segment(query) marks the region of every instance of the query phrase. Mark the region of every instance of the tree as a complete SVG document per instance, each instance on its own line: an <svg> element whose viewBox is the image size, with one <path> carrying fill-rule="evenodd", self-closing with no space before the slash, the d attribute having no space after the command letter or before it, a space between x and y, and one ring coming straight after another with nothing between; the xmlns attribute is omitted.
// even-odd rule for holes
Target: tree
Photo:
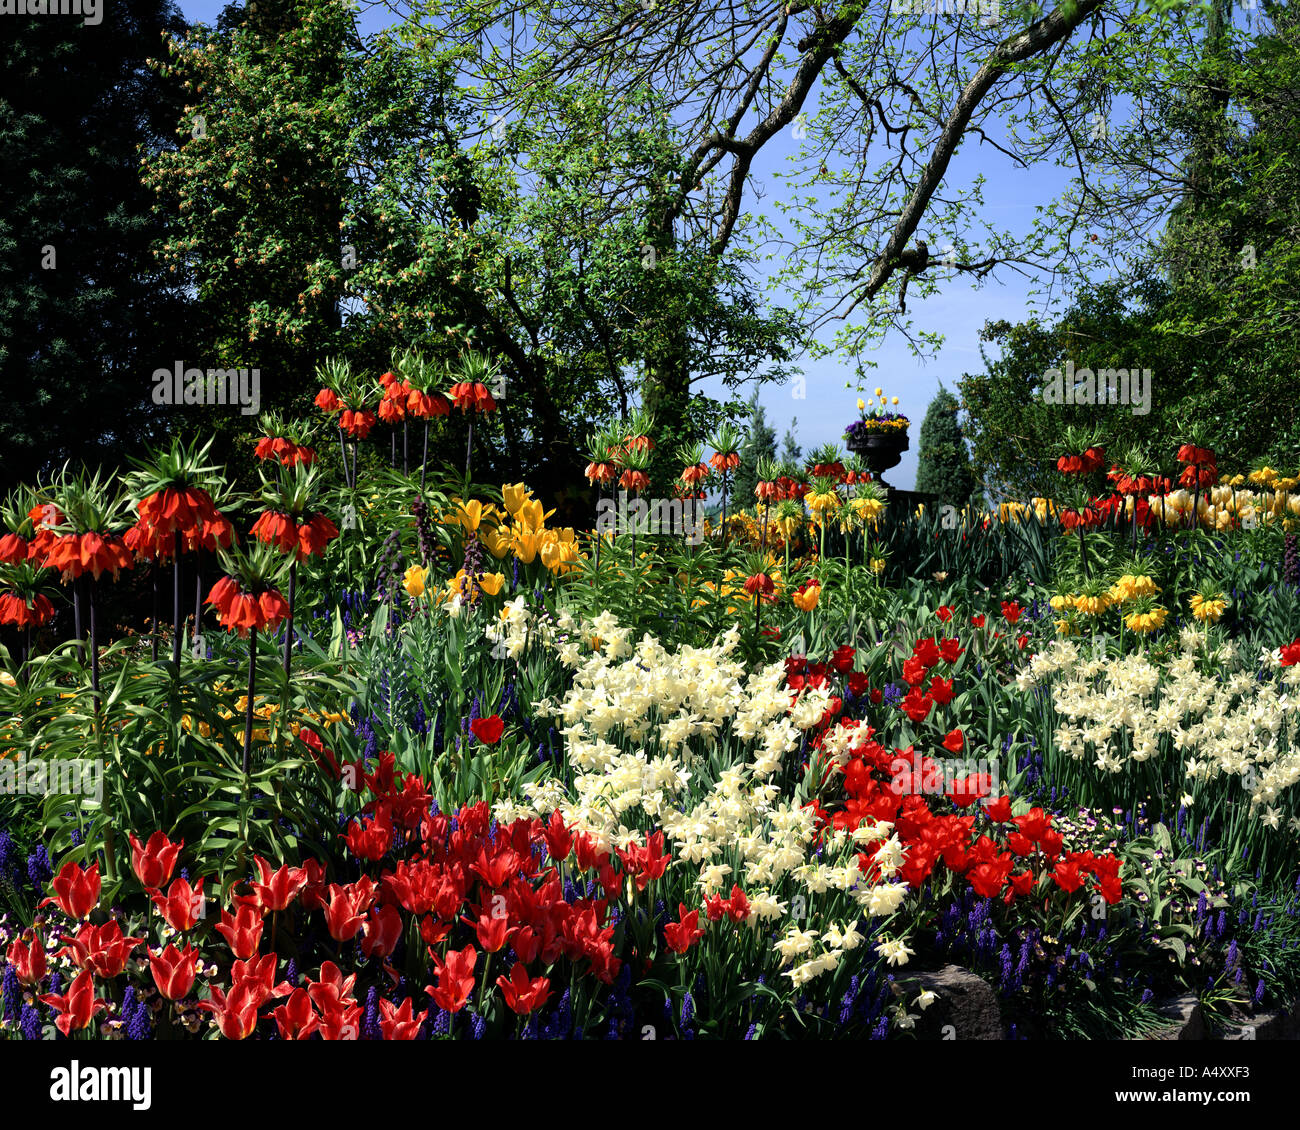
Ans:
<svg viewBox="0 0 1300 1130"><path fill-rule="evenodd" d="M932 401L922 422L919 435L919 457L916 491L934 495L942 502L961 509L981 493L971 468L969 454L958 418L960 407L957 398L941 386L940 391Z"/></svg>
<svg viewBox="0 0 1300 1130"><path fill-rule="evenodd" d="M776 432L768 423L756 390L749 402L750 414L748 430L740 451L741 462L735 473L734 495L740 507L751 506L755 499L755 488L758 482L757 467L761 458L774 459L776 455Z"/></svg>
<svg viewBox="0 0 1300 1130"><path fill-rule="evenodd" d="M801 449L796 439L797 417L792 417L791 422L783 436L782 440L781 457L782 461L797 465L800 461L802 454Z"/></svg>
<svg viewBox="0 0 1300 1130"><path fill-rule="evenodd" d="M1205 425L1224 466L1242 467L1257 455L1292 460L1300 438L1293 408L1293 376L1300 360L1300 181L1293 156L1300 137L1300 18L1285 7L1269 5L1270 25L1259 24L1249 42L1221 19L1201 50L1167 61L1153 72L1161 97L1144 103L1144 117L1122 133L1109 133L1104 160L1128 172L1098 199L1144 231L1151 198L1161 202L1164 228L1130 241L1136 259L1104 285L1081 292L1057 320L986 325L982 340L1002 346L1001 357L985 355L986 373L966 376L961 383L977 475L1020 496L1052 490L1057 479L1046 456L1070 425L1101 426L1111 450L1142 445L1166 472L1178 470L1173 455L1193 424ZM1150 413L1141 415L1116 406L1045 406L1040 395L1043 375L1069 361L1084 369L1147 367L1153 372Z"/></svg>
<svg viewBox="0 0 1300 1130"><path fill-rule="evenodd" d="M144 441L161 435L171 421L150 404L152 370L186 356L191 303L149 252L162 227L149 211L151 196L139 182L140 153L162 149L182 102L180 89L150 73L145 64L164 31L180 32L185 22L168 0L122 0L100 26L88 29L72 19L8 18L0 41L0 161L7 173L0 180L0 381L5 391L5 410L0 416L0 491L44 473L73 457L88 464L118 465Z"/></svg>
<svg viewBox="0 0 1300 1130"><path fill-rule="evenodd" d="M258 367L264 408L300 410L315 382L315 366L344 345L342 306L349 250L358 258L376 252L380 237L377 223L365 226L370 244L344 230L365 174L353 131L369 126L358 107L372 84L357 81L348 61L360 51L346 0L287 0L275 5L227 6L215 27L200 25L168 43L168 57L155 63L160 76L182 84L190 100L171 125L180 145L157 153L143 166L144 178L168 227L158 249L161 264L196 292L199 304L197 367ZM218 430L244 426L228 411L220 419L210 412L204 423Z"/></svg>
<svg viewBox="0 0 1300 1130"><path fill-rule="evenodd" d="M597 85L616 103L643 89L655 89L681 143L670 178L624 177L623 207L645 217L650 245L663 255L683 241L703 237L711 256L765 234L780 240L788 272L776 280L800 287L800 331L853 315L861 320L814 350L853 347L892 328L906 329L907 284L923 295L954 279L984 280L1000 267L1051 274L1069 255L1054 227L1044 226L1031 241L1000 234L975 254L965 219L980 202L980 179L963 188L948 174L953 156L972 137L1019 165L1069 150L1079 119L1106 99L1105 84L1088 77L1115 58L1140 61L1145 45L1170 34L1165 24L1185 17L1163 0L1153 16L1144 0L1063 0L1049 9L1037 2L1003 3L1000 23L961 5L940 15L929 5L881 5L858 0L832 6L771 0L745 5L698 5L679 0L610 6L533 0L412 0L413 22L466 46L463 81L484 119L533 120L539 113L535 91L577 77ZM779 196L795 234L776 231L746 206L755 189L751 174L757 155L789 130L803 141L791 187ZM682 411L689 394L679 328L670 317L643 379L647 400ZM996 118L1015 106L1031 135L1008 146ZM834 198L829 206L798 191L813 185ZM471 50L490 36L493 51ZM803 108L818 105L815 121Z"/></svg>

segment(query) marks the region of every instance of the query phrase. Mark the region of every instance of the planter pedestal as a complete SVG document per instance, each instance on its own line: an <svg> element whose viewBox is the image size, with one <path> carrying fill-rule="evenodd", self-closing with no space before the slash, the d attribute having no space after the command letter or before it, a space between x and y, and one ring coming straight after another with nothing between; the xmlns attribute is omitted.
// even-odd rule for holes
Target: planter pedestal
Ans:
<svg viewBox="0 0 1300 1130"><path fill-rule="evenodd" d="M848 449L861 456L876 482L887 489L893 490L882 478L883 472L898 465L903 451L909 450L909 438L906 430L891 429L887 431L872 431L861 434L846 441Z"/></svg>

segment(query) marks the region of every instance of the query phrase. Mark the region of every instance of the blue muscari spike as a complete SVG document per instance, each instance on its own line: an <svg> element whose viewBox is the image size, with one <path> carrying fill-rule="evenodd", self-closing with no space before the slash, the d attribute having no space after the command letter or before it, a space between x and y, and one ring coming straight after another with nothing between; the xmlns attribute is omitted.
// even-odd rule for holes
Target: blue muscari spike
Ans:
<svg viewBox="0 0 1300 1130"><path fill-rule="evenodd" d="M19 1021L19 1025L23 1040L28 1041L40 1041L42 1034L42 1027L39 1013L34 1007L24 1004Z"/></svg>
<svg viewBox="0 0 1300 1130"><path fill-rule="evenodd" d="M18 980L16 970L12 963L7 963L4 968L3 976L0 980L0 991L4 996L3 1017L6 1022L13 1023L19 1019L22 996L21 987Z"/></svg>

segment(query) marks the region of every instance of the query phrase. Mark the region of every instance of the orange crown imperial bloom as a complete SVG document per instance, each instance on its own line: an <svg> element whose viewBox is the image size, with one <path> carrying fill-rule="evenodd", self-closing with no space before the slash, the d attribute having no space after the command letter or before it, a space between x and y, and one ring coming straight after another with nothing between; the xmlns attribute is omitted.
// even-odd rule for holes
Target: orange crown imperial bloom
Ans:
<svg viewBox="0 0 1300 1130"><path fill-rule="evenodd" d="M9 564L21 563L28 559L30 552L30 545L22 536L15 533L9 533L0 538L0 563Z"/></svg>
<svg viewBox="0 0 1300 1130"><path fill-rule="evenodd" d="M486 413L495 410L497 405L486 385L481 382L458 382L451 387L447 394L453 405L465 414L472 410L479 413Z"/></svg>
<svg viewBox="0 0 1300 1130"><path fill-rule="evenodd" d="M165 535L177 532L184 534L195 532L202 521L217 521L220 516L206 491L195 487L168 487L141 500L138 507L141 518L155 529L157 535Z"/></svg>
<svg viewBox="0 0 1300 1130"><path fill-rule="evenodd" d="M709 467L704 462L685 467L681 475L682 482L688 486L694 486L706 479L710 473Z"/></svg>
<svg viewBox="0 0 1300 1130"><path fill-rule="evenodd" d="M710 457L709 462L714 469L724 473L738 467L740 462L739 454L734 452L726 454L720 452L716 452Z"/></svg>
<svg viewBox="0 0 1300 1130"><path fill-rule="evenodd" d="M646 472L638 470L625 470L619 479L619 485L625 489L639 491L647 488L650 484L650 479Z"/></svg>
<svg viewBox="0 0 1300 1130"><path fill-rule="evenodd" d="M305 523L298 526L298 554L297 558L300 562L310 556L321 554L329 541L339 536L339 530L329 518L322 514L317 513Z"/></svg>
<svg viewBox="0 0 1300 1130"><path fill-rule="evenodd" d="M625 442L626 450L630 452L633 451L643 451L648 452L653 450L655 446L654 440L650 437L646 435L640 435L629 438Z"/></svg>
<svg viewBox="0 0 1300 1130"><path fill-rule="evenodd" d="M259 517L250 532L256 538L266 544L273 545L281 552L288 552L296 547L298 543L297 529L291 518L285 513L267 509Z"/></svg>
<svg viewBox="0 0 1300 1130"><path fill-rule="evenodd" d="M31 598L31 606L22 597L12 593L0 594L0 623L13 625L20 628L40 626L54 616L53 604L43 595L38 594Z"/></svg>
<svg viewBox="0 0 1300 1130"><path fill-rule="evenodd" d="M289 604L277 590L269 590L256 594L243 592L237 580L227 576L216 582L209 594L206 603L217 609L220 622L230 631L237 631L242 638L247 637L249 629L274 631L289 614Z"/></svg>
<svg viewBox="0 0 1300 1130"><path fill-rule="evenodd" d="M750 576L744 583L744 590L751 595L761 592L765 596L773 593L775 587L771 577L764 573L757 573Z"/></svg>
<svg viewBox="0 0 1300 1130"><path fill-rule="evenodd" d="M604 462L589 462L584 473L589 482L595 483L606 484L614 479L616 475L616 469L612 464Z"/></svg>
<svg viewBox="0 0 1300 1130"><path fill-rule="evenodd" d="M441 393L435 392L431 394L418 390L413 390L408 394L407 405L407 411L415 417L424 419L447 415L451 408L450 402Z"/></svg>
<svg viewBox="0 0 1300 1130"><path fill-rule="evenodd" d="M341 413L339 425L345 432L358 438L366 438L377 421L376 414L367 410L354 410L346 407Z"/></svg>
<svg viewBox="0 0 1300 1130"><path fill-rule="evenodd" d="M332 413L339 410L341 403L337 395L332 389L326 388L322 388L313 401L316 406L326 412Z"/></svg>
<svg viewBox="0 0 1300 1130"><path fill-rule="evenodd" d="M378 406L378 418L387 423L393 423L403 420L406 414L404 406L401 402L385 397Z"/></svg>

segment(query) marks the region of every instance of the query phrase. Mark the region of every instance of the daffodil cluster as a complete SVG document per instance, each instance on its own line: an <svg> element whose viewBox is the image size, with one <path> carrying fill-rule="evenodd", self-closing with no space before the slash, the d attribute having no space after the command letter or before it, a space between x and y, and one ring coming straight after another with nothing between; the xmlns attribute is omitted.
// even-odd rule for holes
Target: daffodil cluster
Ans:
<svg viewBox="0 0 1300 1130"><path fill-rule="evenodd" d="M1299 708L1300 666L1283 666L1280 649L1262 651L1260 664L1280 674L1276 681L1258 681L1251 670L1229 670L1237 655L1232 643L1221 644L1210 657L1217 667L1212 676L1197 671L1197 657L1203 638L1190 626L1180 634L1181 653L1161 667L1139 654L1091 659L1072 641L1057 639L1017 674L1016 685L1024 693L1050 681L1055 709L1064 720L1053 734L1055 747L1076 761L1091 760L1095 769L1115 775L1150 759L1182 757L1190 782L1239 777L1261 822L1276 829L1283 817L1276 801L1300 779L1300 730L1293 717Z"/></svg>
<svg viewBox="0 0 1300 1130"><path fill-rule="evenodd" d="M823 855L813 856L816 815L772 781L789 756L799 750L804 734L823 720L830 704L826 690L806 690L792 707L782 662L748 672L738 652L739 632L734 625L710 647L669 650L648 634L634 644L609 612L581 624L576 636L591 649L576 669L572 686L561 702L542 702L536 713L559 719L574 782L569 789L558 778L523 785L525 803L499 802L494 812L501 822L559 811L566 823L590 835L602 850L638 843L646 824L657 822L701 897L712 896L733 882L743 884L749 903L748 926L794 916L796 923L775 946L795 986L836 967L841 955L866 940L853 926L864 910L871 916L891 916L904 900L906 885L890 881L902 865L904 849L889 825L864 821L855 833L839 830L828 836ZM856 859L870 844L883 881L867 883ZM511 613L504 638L518 638L527 622ZM853 734L838 727L829 747L846 749Z"/></svg>

